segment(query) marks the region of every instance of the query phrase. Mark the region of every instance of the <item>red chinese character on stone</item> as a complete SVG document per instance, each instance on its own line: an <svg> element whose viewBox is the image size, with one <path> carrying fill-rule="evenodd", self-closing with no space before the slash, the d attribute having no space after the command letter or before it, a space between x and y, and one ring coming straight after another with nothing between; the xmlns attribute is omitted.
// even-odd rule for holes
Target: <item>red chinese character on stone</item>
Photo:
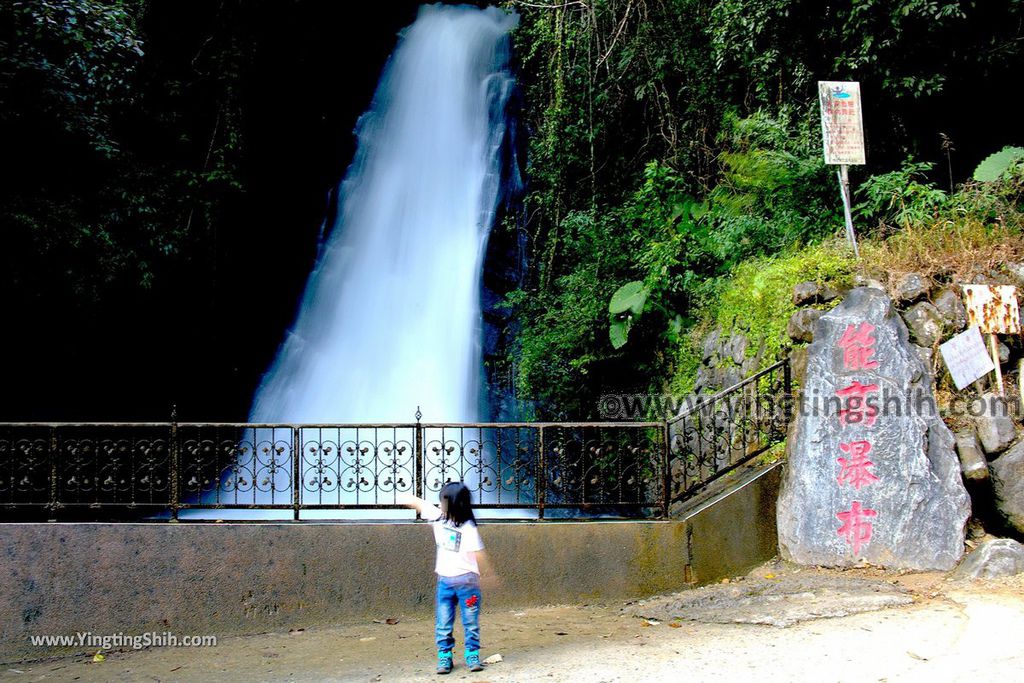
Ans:
<svg viewBox="0 0 1024 683"><path fill-rule="evenodd" d="M847 542L852 545L854 554L859 554L861 547L869 542L872 536L873 526L871 522L865 521L861 518L877 517L877 510L862 507L859 501L853 501L850 511L841 512L836 515L843 523L837 532L840 536L844 536Z"/></svg>
<svg viewBox="0 0 1024 683"><path fill-rule="evenodd" d="M869 405L866 399L868 393L878 391L878 384L863 385L858 381L854 381L850 386L836 391L836 396L840 398L846 407L839 410L839 417L841 425L845 426L854 425L862 423L866 426L873 426L876 420L878 411L877 406Z"/></svg>
<svg viewBox="0 0 1024 683"><path fill-rule="evenodd" d="M874 353L875 338L872 334L876 327L867 322L863 322L857 327L850 323L838 342L838 346L843 349L843 367L848 370L864 370L877 368L879 364L870 358Z"/></svg>
<svg viewBox="0 0 1024 683"><path fill-rule="evenodd" d="M857 491L862 486L878 481L877 477L868 470L875 465L867 456L873 445L867 440L839 444L841 451L849 454L850 458L838 457L837 461L843 468L837 478L840 487L849 482Z"/></svg>

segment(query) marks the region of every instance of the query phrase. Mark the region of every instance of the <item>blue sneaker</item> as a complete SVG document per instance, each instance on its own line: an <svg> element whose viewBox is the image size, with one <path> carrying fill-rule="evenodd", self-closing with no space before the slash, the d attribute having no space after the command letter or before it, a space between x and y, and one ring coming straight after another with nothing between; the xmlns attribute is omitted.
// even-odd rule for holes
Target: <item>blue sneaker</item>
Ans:
<svg viewBox="0 0 1024 683"><path fill-rule="evenodd" d="M453 667L453 657L451 651L442 651L438 653L437 674L447 674L451 672Z"/></svg>
<svg viewBox="0 0 1024 683"><path fill-rule="evenodd" d="M477 672L484 670L484 666L480 660L478 651L467 651L465 654L465 662L470 671Z"/></svg>

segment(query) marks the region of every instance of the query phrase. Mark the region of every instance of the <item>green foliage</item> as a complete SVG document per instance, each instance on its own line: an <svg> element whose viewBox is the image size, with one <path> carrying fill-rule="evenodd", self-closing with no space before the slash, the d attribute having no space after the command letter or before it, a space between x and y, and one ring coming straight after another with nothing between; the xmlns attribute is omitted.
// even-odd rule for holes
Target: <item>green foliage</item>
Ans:
<svg viewBox="0 0 1024 683"><path fill-rule="evenodd" d="M932 213L921 214L904 229L882 241L877 239L862 242L861 257L895 282L903 273L914 272L943 281L966 280L980 271L998 270L1024 258L1024 176L1011 173L997 181L964 184Z"/></svg>
<svg viewBox="0 0 1024 683"><path fill-rule="evenodd" d="M111 116L133 100L132 78L143 55L141 39L137 35L134 16L141 2L126 0L103 2L96 0L34 0L0 4L0 23L8 27L0 45L5 68L0 68L0 117L48 116L58 120L66 133L85 137L93 148L109 157L118 147L111 128Z"/></svg>
<svg viewBox="0 0 1024 683"><path fill-rule="evenodd" d="M830 187L830 172L823 162L815 133L806 122L798 123L792 109L783 107L775 117L760 109L748 118L739 118L734 112L726 115L720 140L723 150L719 157L722 167L722 180L710 194L711 210L709 230L717 236L710 245L714 256L727 268L750 256L779 250L791 244L812 241L833 232L842 220Z"/></svg>
<svg viewBox="0 0 1024 683"><path fill-rule="evenodd" d="M793 286L804 281L812 281L839 289L850 286L855 262L845 243L832 241L776 255L753 258L739 264L730 274L719 279L707 292L698 312L700 322L678 348L671 388L680 395L690 392L699 365L701 341L706 334L716 328L731 330L735 328L744 330L750 342L748 349L751 354L763 347L762 367L772 364L781 358L788 341L785 327L796 308L792 299Z"/></svg>
<svg viewBox="0 0 1024 683"><path fill-rule="evenodd" d="M527 201L534 255L529 279L543 289L551 286L564 270L561 260L569 256L560 223L569 213L619 207L631 195L647 161L658 158L669 169L688 169L683 188L693 195L714 172L711 145L720 115L712 66L707 59L708 39L701 25L709 10L704 0L663 0L657 3L639 3L634 0L598 0L592 3L545 4L509 2L521 15L520 25L513 36L520 63L519 76L527 106L525 123L531 134L527 169L531 186Z"/></svg>
<svg viewBox="0 0 1024 683"><path fill-rule="evenodd" d="M789 113L773 116L761 112L745 120L731 115L724 126L723 179L704 203L689 197L685 180L665 163L647 163L640 186L621 204L602 213L572 212L556 227L563 240L557 265L563 273L547 288L538 292L519 291L510 303L518 307L520 324L517 384L520 396L531 399L542 415L580 418L592 416L601 382L607 390L635 389L639 382L656 392L674 364L681 362L674 351L697 317L696 301L710 301L719 292L720 278L745 260L816 239L839 228L837 209L829 207L819 184L828 172L794 131ZM828 270L799 262L795 272L815 274ZM598 333L599 311L605 315L605 334ZM773 279L766 285L754 284L754 292L776 283ZM769 317L767 312L751 317L758 322Z"/></svg>
<svg viewBox="0 0 1024 683"><path fill-rule="evenodd" d="M627 343L629 331L635 319L641 315L649 292L641 281L634 281L622 286L613 294L608 306L609 314L609 338L613 348L617 350Z"/></svg>
<svg viewBox="0 0 1024 683"><path fill-rule="evenodd" d="M216 243L206 238L216 233L225 200L243 190L238 165L243 144L239 94L240 64L250 54L238 47L233 34L208 36L199 54L183 53L184 67L180 80L172 77L174 64L146 60L141 32L149 5L140 0L42 0L0 4L0 125L0 136L12 142L5 148L9 161L21 169L0 198L0 264L9 279L25 291L52 293L54 303L85 314L114 291L148 291L176 265L189 258L207 266ZM208 69L220 80L213 88L199 74Z"/></svg>
<svg viewBox="0 0 1024 683"><path fill-rule="evenodd" d="M506 303L518 312L519 330L515 342L515 380L517 393L526 407L525 417L547 416L568 418L591 414L595 410L600 387L600 369L613 352L608 337L608 303L617 286L608 274L628 272L630 267L625 239L613 215L597 216L583 211L568 214L559 226L564 236L563 250L573 265L544 292L515 291L506 297Z"/></svg>
<svg viewBox="0 0 1024 683"><path fill-rule="evenodd" d="M782 104L796 93L809 93L817 79L833 76L875 84L878 96L893 100L926 98L942 91L952 74L975 74L1010 54L1019 54L1020 47L1014 44L1016 27L1012 18L1019 10L1019 2L999 8L1001 15L993 20L988 9L963 0L864 0L842 4L787 0L719 0L713 3L708 25L714 62L720 74L747 99ZM977 50L967 57L968 50L956 49L962 43L976 39L977 25L985 25L989 42L1002 56Z"/></svg>
<svg viewBox="0 0 1024 683"><path fill-rule="evenodd" d="M1019 164L1024 158L1024 148L1008 146L986 158L978 165L973 174L973 179L982 182L992 182L1002 179L1008 174L1015 164Z"/></svg>
<svg viewBox="0 0 1024 683"><path fill-rule="evenodd" d="M609 313L613 315L631 313L635 316L641 315L648 293L642 282L638 281L634 281L626 284L619 288L613 295L609 304Z"/></svg>
<svg viewBox="0 0 1024 683"><path fill-rule="evenodd" d="M857 192L866 199L853 210L863 219L883 226L892 225L908 229L913 225L930 221L945 207L948 201L948 195L926 179L926 174L934 165L907 160L899 170L871 176L864 181Z"/></svg>
<svg viewBox="0 0 1024 683"><path fill-rule="evenodd" d="M518 389L544 416L592 416L595 391L647 388L660 392L663 377L693 361L674 352L700 315L694 302L712 302L723 277L745 262L816 243L843 229L835 172L822 162L815 81L829 77L863 81L868 123L874 114L887 130L873 129L871 160L904 158L922 143L917 132L936 124L919 112L949 90L949 82L1013 74L1024 47L1019 26L1020 0L998 5L949 0L866 0L846 5L805 0L596 0L585 3L509 2L523 17L515 35L530 139L525 228L530 238L531 267L517 305ZM943 194L913 172L869 184L860 217L899 225L912 224L941 209ZM642 313L627 317L607 312L613 292L628 283L641 283L647 294ZM986 211L998 212L1002 198Z"/></svg>

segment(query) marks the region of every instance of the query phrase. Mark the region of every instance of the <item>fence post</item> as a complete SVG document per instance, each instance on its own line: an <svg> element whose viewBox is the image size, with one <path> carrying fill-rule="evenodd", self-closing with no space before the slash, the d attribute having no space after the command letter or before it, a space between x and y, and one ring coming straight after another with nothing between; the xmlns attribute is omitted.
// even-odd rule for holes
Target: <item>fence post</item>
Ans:
<svg viewBox="0 0 1024 683"><path fill-rule="evenodd" d="M176 405L172 405L171 422L169 437L170 459L170 478L171 510L172 516L171 521L178 522L180 503L180 453Z"/></svg>
<svg viewBox="0 0 1024 683"><path fill-rule="evenodd" d="M795 398L792 394L792 382L790 356L787 354L783 362L783 392L784 400L783 404L784 416L784 435L788 432L788 428L793 418L793 414L796 407Z"/></svg>
<svg viewBox="0 0 1024 683"><path fill-rule="evenodd" d="M293 519L297 521L300 519L301 497L302 490L301 473L301 459L302 455L301 434L301 428L294 425L291 427L292 433L292 475L293 497Z"/></svg>
<svg viewBox="0 0 1024 683"><path fill-rule="evenodd" d="M671 453L670 428L668 420L665 419L662 437L663 441L662 457L663 479L662 506L662 517L667 518L669 514L670 499L671 491Z"/></svg>
<svg viewBox="0 0 1024 683"><path fill-rule="evenodd" d="M543 520L546 500L546 464L545 451L544 426L539 426L538 433L537 470L535 475L536 497L538 508L538 518Z"/></svg>
<svg viewBox="0 0 1024 683"><path fill-rule="evenodd" d="M415 415L416 421L414 436L415 460L414 459L415 471L414 477L415 481L415 495L420 498L424 498L424 464L423 460L425 456L424 449L422 426L421 421L422 413L418 405ZM416 513L416 520L422 518L418 509Z"/></svg>
<svg viewBox="0 0 1024 683"><path fill-rule="evenodd" d="M58 505L58 440L55 426L51 426L50 431L49 447L50 463L49 488L49 502L48 506L50 511L48 522L56 522L56 512Z"/></svg>

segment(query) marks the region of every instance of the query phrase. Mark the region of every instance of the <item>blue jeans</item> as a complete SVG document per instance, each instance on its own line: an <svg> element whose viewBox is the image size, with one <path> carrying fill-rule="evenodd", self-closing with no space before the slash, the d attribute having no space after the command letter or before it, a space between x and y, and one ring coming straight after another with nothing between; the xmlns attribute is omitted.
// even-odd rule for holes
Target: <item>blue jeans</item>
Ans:
<svg viewBox="0 0 1024 683"><path fill-rule="evenodd" d="M482 600L478 574L468 573L453 577L438 577L436 599L436 620L435 633L438 652L448 652L453 649L455 642L453 630L456 607L461 611L466 653L479 651L480 639L479 614Z"/></svg>

